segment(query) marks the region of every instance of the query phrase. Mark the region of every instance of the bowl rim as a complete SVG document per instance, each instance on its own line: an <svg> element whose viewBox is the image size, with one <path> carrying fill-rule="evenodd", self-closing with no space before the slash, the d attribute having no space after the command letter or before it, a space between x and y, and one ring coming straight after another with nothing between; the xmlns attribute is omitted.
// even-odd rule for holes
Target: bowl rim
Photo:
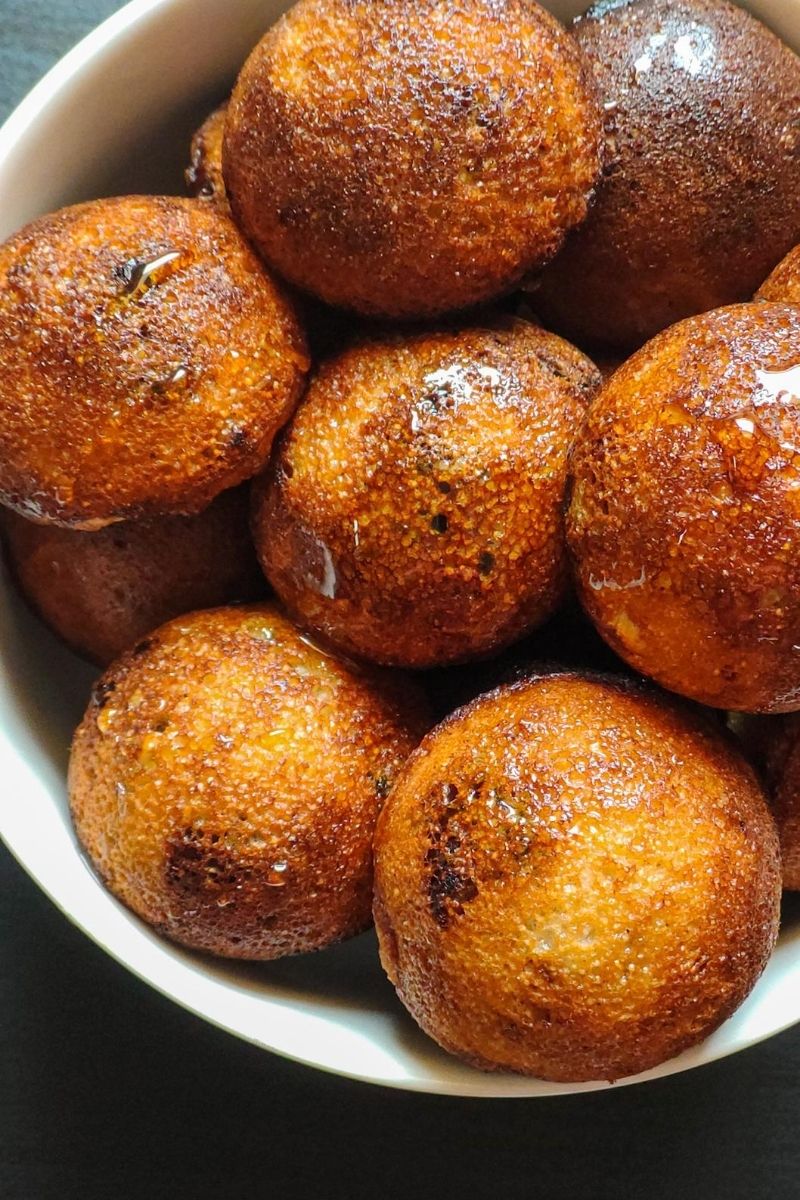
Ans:
<svg viewBox="0 0 800 1200"><path fill-rule="evenodd" d="M185 990L172 985L127 955L125 946L118 946L103 931L101 923L95 925L72 910L56 879L26 851L24 840L17 835L14 821L7 818L8 808L0 804L0 836L14 858L63 915L106 953L142 981L189 1012L228 1033L292 1061L353 1080L407 1091L482 1099L497 1098L533 1098L606 1090L654 1080L714 1062L764 1041L800 1022L800 1004L789 1014L774 1004L772 1020L756 1022L736 1038L718 1039L714 1034L699 1046L644 1073L612 1082L596 1081L580 1084L554 1084L526 1077L471 1071L474 1083L459 1070L450 1078L445 1070L435 1079L409 1077L383 1078L351 1068L335 1066L250 1033L217 1013L209 1012ZM130 0L90 31L47 71L0 126L0 175L5 168L9 158L39 119L58 99L61 91L116 41L174 4L177 0ZM800 934L798 930L791 968L781 986L784 992L800 981ZM109 899L129 921L137 920L106 892ZM182 958L185 952L169 942L167 948Z"/></svg>
<svg viewBox="0 0 800 1200"><path fill-rule="evenodd" d="M69 82L87 63L115 39L160 8L167 8L173 0L128 0L123 6L111 14L91 30L49 68L12 111L0 127L0 172L17 144L53 99L55 93Z"/></svg>

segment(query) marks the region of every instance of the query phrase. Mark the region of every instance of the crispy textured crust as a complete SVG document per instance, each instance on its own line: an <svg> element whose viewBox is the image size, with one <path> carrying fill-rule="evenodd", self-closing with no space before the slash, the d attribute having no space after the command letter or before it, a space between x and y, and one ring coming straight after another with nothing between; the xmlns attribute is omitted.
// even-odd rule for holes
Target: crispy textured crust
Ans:
<svg viewBox="0 0 800 1200"><path fill-rule="evenodd" d="M575 23L574 34L589 64L606 111L608 150L604 178L589 218L544 275L533 302L547 323L580 343L593 341L634 348L662 329L686 316L749 298L775 264L800 237L800 59L751 15L724 0L614 0L597 5Z"/></svg>
<svg viewBox="0 0 800 1200"><path fill-rule="evenodd" d="M575 45L555 19L531 0L299 0L266 35L243 68L231 100L223 151L225 181L235 217L266 258L286 279L330 302L374 316L427 317L480 302L509 289L523 274L555 254L567 230L582 220L600 169L602 127L599 109Z"/></svg>
<svg viewBox="0 0 800 1200"><path fill-rule="evenodd" d="M786 256L772 272L757 292L755 299L760 300L785 302L800 305L800 245L796 245Z"/></svg>
<svg viewBox="0 0 800 1200"><path fill-rule="evenodd" d="M388 664L421 667L486 655L510 643L547 618L564 595L567 569L562 510L568 448L601 377L590 361L562 340L518 318L503 318L480 328L385 337L353 347L321 366L265 477L254 488L254 536L261 563L275 590L297 619L351 653Z"/></svg>
<svg viewBox="0 0 800 1200"><path fill-rule="evenodd" d="M226 214L230 212L222 171L222 147L228 103L226 101L209 115L193 136L190 149L190 164L185 173L185 180L188 192L192 197L210 204Z"/></svg>
<svg viewBox="0 0 800 1200"><path fill-rule="evenodd" d="M770 728L766 741L766 775L780 837L783 868L783 885L786 890L800 891L800 718L795 714L770 722Z"/></svg>
<svg viewBox="0 0 800 1200"><path fill-rule="evenodd" d="M174 617L193 610L261 598L266 589L249 534L249 489L246 485L220 494L205 511L192 517L168 516L111 525L92 533L33 523L6 509L0 515L9 566L20 589L45 622L78 652L104 667L149 632Z"/></svg>
<svg viewBox="0 0 800 1200"><path fill-rule="evenodd" d="M156 197L126 197L80 204L33 222L0 247L0 501L32 519L83 528L98 528L113 521L167 513L189 514L204 509L219 492L253 475L266 461L275 432L289 416L300 392L307 363L304 339L289 302L267 275L230 219L195 200Z"/></svg>
<svg viewBox="0 0 800 1200"><path fill-rule="evenodd" d="M114 665L100 680L74 740L69 777L70 803L77 833L105 883L124 903L170 938L200 950L242 959L269 959L319 948L363 930L370 921L373 831L378 810L400 767L429 725L425 703L406 681L358 671L318 650L270 605L199 612L166 625Z"/></svg>
<svg viewBox="0 0 800 1200"><path fill-rule="evenodd" d="M572 497L566 524L581 601L603 635L627 662L672 690L716 707L766 713L800 709L800 494L797 462L800 449L800 309L767 302L732 307L692 318L662 333L619 369L601 391L576 442L572 457Z"/></svg>
<svg viewBox="0 0 800 1200"><path fill-rule="evenodd" d="M558 1081L611 1080L651 1068L704 1038L735 1010L752 988L774 947L779 921L780 875L777 834L755 776L729 743L698 716L634 684L575 675L531 679L498 689L454 714L428 736L406 765L382 813L377 829L375 918L383 965L411 1014L442 1046L482 1068L511 1070Z"/></svg>

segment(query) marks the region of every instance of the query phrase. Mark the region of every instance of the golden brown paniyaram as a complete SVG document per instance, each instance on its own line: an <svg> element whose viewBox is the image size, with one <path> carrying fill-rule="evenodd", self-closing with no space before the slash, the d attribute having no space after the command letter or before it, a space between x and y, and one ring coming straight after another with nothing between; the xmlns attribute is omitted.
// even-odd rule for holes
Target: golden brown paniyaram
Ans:
<svg viewBox="0 0 800 1200"><path fill-rule="evenodd" d="M569 446L601 378L594 365L571 345L525 321L505 316L483 326L383 336L357 345L321 365L265 477L254 486L254 539L267 578L295 618L347 652L384 664L423 667L478 657L500 650L549 617L565 594L567 566L562 514Z"/></svg>
<svg viewBox="0 0 800 1200"><path fill-rule="evenodd" d="M672 690L715 707L765 713L800 709L800 307L764 302L726 308L685 320L654 339L616 371L595 400L573 448L567 532L581 601L600 632L630 665Z"/></svg>
<svg viewBox="0 0 800 1200"><path fill-rule="evenodd" d="M168 937L194 948L236 958L265 959L314 950L363 930L370 922L373 830L378 811L401 765L429 725L426 704L414 686L401 678L356 670L314 647L273 606L261 605L211 610L177 619L158 630L111 667L98 683L73 745L69 777L70 804L77 834L106 885L118 898Z"/></svg>
<svg viewBox="0 0 800 1200"><path fill-rule="evenodd" d="M593 74L606 115L607 149L604 176L590 215L542 277L532 301L547 325L582 344L599 343L633 349L668 325L690 315L750 298L765 276L800 237L800 58L751 14L725 0L603 0L575 22L572 30Z"/></svg>
<svg viewBox="0 0 800 1200"><path fill-rule="evenodd" d="M190 195L195 198L211 204L226 213L230 212L225 189L222 167L222 148L228 101L212 111L193 136L190 148L190 163L185 172L185 182Z"/></svg>
<svg viewBox="0 0 800 1200"><path fill-rule="evenodd" d="M292 412L308 365L304 339L289 301L272 281L230 218L199 202L180 198L134 196L88 202L38 219L0 246L0 501L32 519L92 530L114 521L168 513L190 514L204 509L219 492L251 476L265 463L275 434Z"/></svg>
<svg viewBox="0 0 800 1200"><path fill-rule="evenodd" d="M223 151L224 180L235 218L266 259L286 279L331 304L378 316L424 317L476 304L510 289L525 272L544 263L560 246L567 231L583 219L601 167L602 116L577 48L556 19L532 0L300 0L268 32L243 67L230 102Z"/></svg>
<svg viewBox="0 0 800 1200"><path fill-rule="evenodd" d="M49 626L77 651L104 667L135 642L171 618L193 610L261 598L266 589L249 534L249 489L246 485L220 494L205 511L190 517L166 516L114 524L93 532L31 522L7 509L0 511L0 523L11 573L27 600Z"/></svg>
<svg viewBox="0 0 800 1200"><path fill-rule="evenodd" d="M780 838L783 870L783 885L787 890L800 891L800 717L794 714L771 721L765 740L765 770Z"/></svg>
<svg viewBox="0 0 800 1200"><path fill-rule="evenodd" d="M424 1030L445 1048L479 1067L520 1072L556 1081L611 1080L651 1068L700 1041L728 1017L749 993L765 965L777 936L781 887L777 834L757 778L728 740L699 714L629 681L565 674L535 678L489 692L439 725L408 760L379 819L375 847L375 917L382 962L401 999Z"/></svg>

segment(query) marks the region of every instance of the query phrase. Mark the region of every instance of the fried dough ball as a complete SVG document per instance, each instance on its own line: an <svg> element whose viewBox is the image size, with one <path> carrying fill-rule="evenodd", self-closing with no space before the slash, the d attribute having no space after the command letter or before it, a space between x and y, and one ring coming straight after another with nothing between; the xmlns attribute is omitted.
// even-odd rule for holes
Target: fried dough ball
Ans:
<svg viewBox="0 0 800 1200"><path fill-rule="evenodd" d="M224 178L234 215L266 260L288 280L330 303L371 315L408 318L430 316L480 303L511 288L524 274L555 254L568 230L582 220L601 168L602 116L574 43L555 19L532 0L299 0L264 37L243 68L231 99L223 148Z"/></svg>
<svg viewBox="0 0 800 1200"><path fill-rule="evenodd" d="M800 718L795 714L772 721L770 732L766 739L766 775L780 838L783 869L783 885L786 890L800 891Z"/></svg>
<svg viewBox="0 0 800 1200"><path fill-rule="evenodd" d="M557 1081L611 1080L651 1068L700 1041L732 1013L752 989L774 946L779 920L780 872L777 836L756 777L729 742L696 714L632 683L569 674L534 678L488 693L438 726L408 761L379 819L375 846L375 919L383 965L410 1013L435 1041L480 1068L510 1070Z"/></svg>
<svg viewBox="0 0 800 1200"><path fill-rule="evenodd" d="M190 195L195 198L209 203L226 213L230 211L225 188L222 169L222 145L228 105L227 101L209 115L192 137L190 152L190 164L185 173L185 182Z"/></svg>
<svg viewBox="0 0 800 1200"><path fill-rule="evenodd" d="M355 346L321 366L265 477L254 487L254 539L265 574L289 610L300 622L351 654L387 664L422 668L496 652L548 618L564 595L567 571L562 512L568 448L600 377L592 363L566 342L524 321L498 317L493 326L389 336Z"/></svg>
<svg viewBox="0 0 800 1200"><path fill-rule="evenodd" d="M544 275L533 300L544 321L580 344L593 342L635 348L665 327L689 315L749 298L766 275L800 237L800 59L753 16L724 0L603 0L575 22L573 32L592 70L606 113L608 151L604 177L589 217Z"/></svg>
<svg viewBox="0 0 800 1200"><path fill-rule="evenodd" d="M0 501L33 520L92 530L115 521L169 513L189 514L203 510L219 492L253 475L265 463L276 431L290 415L299 394L307 364L304 340L290 304L264 271L232 221L209 206L186 199L141 196L100 200L68 208L33 222L0 246Z"/></svg>
<svg viewBox="0 0 800 1200"><path fill-rule="evenodd" d="M800 305L800 245L796 245L786 256L773 271L762 285L756 294L756 300L776 301Z"/></svg>
<svg viewBox="0 0 800 1200"><path fill-rule="evenodd" d="M236 958L267 959L318 949L363 930L370 922L373 832L378 810L399 769L429 724L424 702L410 683L356 670L314 647L273 606L262 605L197 612L167 624L111 667L98 684L74 741L69 776L70 800L76 831L104 882L118 898L169 938L194 948Z"/></svg>
<svg viewBox="0 0 800 1200"><path fill-rule="evenodd" d="M572 455L572 494L567 526L581 601L603 636L628 663L670 689L715 707L766 713L800 709L800 308L766 302L731 307L688 319L655 338L616 372L593 403Z"/></svg>
<svg viewBox="0 0 800 1200"><path fill-rule="evenodd" d="M223 493L203 512L192 517L168 516L115 524L92 533L33 523L6 509L0 517L10 569L24 595L43 620L79 653L104 666L146 634L169 619L192 610L259 598L266 591L249 532L249 488L243 486Z"/></svg>

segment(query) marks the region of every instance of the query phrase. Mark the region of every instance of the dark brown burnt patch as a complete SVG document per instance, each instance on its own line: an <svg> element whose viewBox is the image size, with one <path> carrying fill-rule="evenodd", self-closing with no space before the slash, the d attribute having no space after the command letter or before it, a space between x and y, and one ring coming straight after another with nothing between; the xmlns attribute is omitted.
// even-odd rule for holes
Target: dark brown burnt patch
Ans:
<svg viewBox="0 0 800 1200"><path fill-rule="evenodd" d="M444 784L441 791L444 807L430 828L428 836L429 846L425 855L427 893L431 914L442 930L448 927L453 917L464 915L464 905L477 898L478 888L473 877L469 851L466 846L465 831L459 819L464 806L454 785Z"/></svg>
<svg viewBox="0 0 800 1200"><path fill-rule="evenodd" d="M167 837L165 848L165 879L169 888L185 897L200 901L218 901L225 896L232 903L235 894L252 881L252 868L244 865L225 847L221 835L199 827L189 826L175 831Z"/></svg>

